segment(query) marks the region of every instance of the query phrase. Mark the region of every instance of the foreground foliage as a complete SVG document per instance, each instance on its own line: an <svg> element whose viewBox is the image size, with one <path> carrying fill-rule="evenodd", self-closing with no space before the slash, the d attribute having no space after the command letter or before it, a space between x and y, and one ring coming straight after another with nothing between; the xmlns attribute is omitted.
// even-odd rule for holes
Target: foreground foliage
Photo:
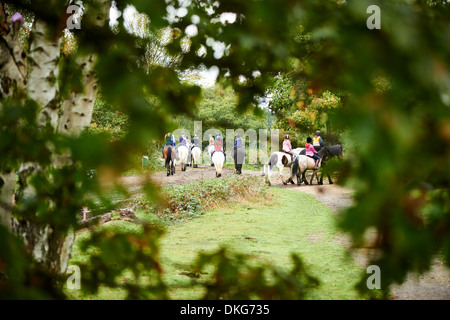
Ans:
<svg viewBox="0 0 450 320"><path fill-rule="evenodd" d="M309 85L305 89L323 96L327 91L343 93L342 106L336 114L333 124L350 132L356 146L355 151L340 167L341 181L352 181L356 187L355 206L342 215L341 227L351 234L357 246L368 228L374 227L381 234L377 245L382 253L370 262L382 268L382 289L386 291L392 283L402 282L409 271L423 272L428 269L434 255L443 251L446 265L450 265L450 199L448 192L450 169L450 4L446 1L405 0L389 1L356 0L320 2L313 0L299 2L290 0L242 1L188 1L178 15L166 17L180 6L175 2L158 1L130 0L137 10L147 14L151 23L145 23L145 37L128 32L122 20L113 30L106 22L110 0L84 0L86 10L82 22L82 28L74 32L78 46L74 51L62 56L58 50L67 6L66 1L17 1L3 1L35 17L30 35L31 46L24 48L18 36L19 23L7 19L13 12L0 11L1 56L0 159L1 217L0 238L1 295L10 298L62 297L57 281L66 268L80 207L91 204L85 194L104 194L100 182L86 179L86 171L96 169L99 175L113 181L128 167L127 155L141 150L151 140L164 135L170 124L170 115L181 113L191 115L201 96L201 87L179 81L180 72L202 67L218 69L220 78L237 93L237 111L257 110L258 103L278 73L292 71L292 58L302 62L307 57L308 67L296 69L297 75ZM147 267L155 267L154 281L145 288L129 286L130 297L141 297L140 288L150 291L161 286L157 266L146 254L156 253L157 232L150 230L139 239L122 234L104 234L111 242L105 243L99 235L92 244L105 250L95 258L101 266L118 254L122 269L131 268L138 275ZM101 133L89 134L82 132L90 124L93 105L99 86L106 101L127 116L129 131L118 141L106 144L110 137ZM381 29L367 29L367 7L377 4L381 10ZM237 12L236 23L220 22L224 12ZM151 49L163 48L168 61L157 60ZM300 35L321 45L313 46L296 41ZM189 35L186 31L194 23L197 35ZM111 269L109 276L115 276L119 269ZM364 273L360 288L366 290ZM148 189L149 195L156 195L155 189ZM126 3L120 2L118 6L122 11ZM167 34L163 42L157 35Z"/></svg>

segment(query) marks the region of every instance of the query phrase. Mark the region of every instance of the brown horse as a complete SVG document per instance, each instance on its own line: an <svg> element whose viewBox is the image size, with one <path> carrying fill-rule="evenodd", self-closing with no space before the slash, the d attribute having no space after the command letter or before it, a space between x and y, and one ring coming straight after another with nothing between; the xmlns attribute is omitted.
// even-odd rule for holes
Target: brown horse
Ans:
<svg viewBox="0 0 450 320"><path fill-rule="evenodd" d="M170 145L166 145L163 150L163 154L165 159L165 166L167 169L167 176L172 175L175 173L175 169L177 153L176 148Z"/></svg>

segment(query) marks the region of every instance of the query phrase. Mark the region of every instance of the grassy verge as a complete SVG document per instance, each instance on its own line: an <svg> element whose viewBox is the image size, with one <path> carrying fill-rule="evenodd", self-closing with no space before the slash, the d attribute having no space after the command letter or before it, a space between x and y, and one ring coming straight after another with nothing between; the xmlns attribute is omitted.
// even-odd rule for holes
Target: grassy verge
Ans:
<svg viewBox="0 0 450 320"><path fill-rule="evenodd" d="M354 287L362 270L350 260L344 247L337 241L334 215L329 208L315 200L313 196L289 190L272 189L277 199L270 205L262 205L256 202L243 205L235 205L229 208L211 211L201 217L190 222L169 229L162 242L162 257L165 267L167 281L171 288L171 296L176 299L194 299L202 295L202 290L184 290L191 280L186 276L190 271L190 264L200 251L209 252L217 250L220 246L224 245L237 251L251 255L257 261L286 270L292 267L290 256L291 252L299 253L311 274L319 279L321 285L307 294L307 299L356 299L360 298Z"/></svg>
<svg viewBox="0 0 450 320"><path fill-rule="evenodd" d="M287 271L293 267L289 256L293 252L299 254L312 275L319 279L320 285L308 292L306 299L356 299L361 298L353 287L357 282L361 270L348 258L346 250L336 237L335 219L330 209L310 195L284 189L270 188L264 197L253 196L234 200L227 196L232 193L223 192L224 196L215 209L205 206L205 212L194 219L177 219L177 223L166 224L166 232L161 241L161 253L160 258L164 273L164 279L169 288L169 296L174 299L199 299L204 293L204 286L191 286L192 264L199 252L209 253L223 246L230 248L237 252L249 255L257 263L278 268ZM84 296L77 292L71 294L74 299L123 299L126 293L120 289L101 288L96 296ZM113 221L99 227L114 231L127 231L133 233L142 233L142 226L124 221ZM79 243L85 238L90 236L90 231L78 232L75 242L71 265L89 259L89 253L79 251ZM154 222L162 220L150 210L141 208L135 213L139 218L147 222ZM210 274L206 273L196 280L202 282L208 281ZM125 282L129 279L126 274L117 281ZM198 196L210 187L201 186Z"/></svg>

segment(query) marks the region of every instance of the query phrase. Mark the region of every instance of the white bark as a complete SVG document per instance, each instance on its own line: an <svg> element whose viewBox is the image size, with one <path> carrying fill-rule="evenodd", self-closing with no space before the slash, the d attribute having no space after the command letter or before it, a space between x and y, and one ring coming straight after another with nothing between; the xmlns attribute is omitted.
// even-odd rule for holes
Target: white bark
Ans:
<svg viewBox="0 0 450 320"><path fill-rule="evenodd" d="M77 62L82 72L84 88L83 92L72 92L63 104L63 113L60 121L58 121L58 112L60 106L58 80L59 73L58 68L60 53L59 39L49 36L45 22L37 19L34 23L30 38L30 53L27 61L17 36L18 24L7 33L3 30L0 39L0 99L9 98L21 91L27 91L29 97L39 104L40 108L37 126L41 127L49 124L61 133L75 135L79 133L90 124L95 99L97 92L97 81L94 71L96 59L95 54L79 57ZM28 250L35 260L52 272L64 273L70 258L74 237L73 229L63 232L50 225L39 224L30 220L19 220L11 219L11 214L14 203L14 172L0 173L0 205L0 221L9 225L13 232L22 238ZM17 200L35 197L36 192L27 182L30 176L45 169L34 163L28 163L22 165L19 171L19 189L16 194ZM96 0L104 7L94 15L95 25L102 26L107 21L110 0ZM54 166L61 167L70 163L70 155L54 155ZM26 62L29 66L28 85Z"/></svg>
<svg viewBox="0 0 450 320"><path fill-rule="evenodd" d="M58 132L70 135L77 135L84 129L90 126L95 100L98 91L97 88L97 79L94 70L96 60L94 54L86 56L77 59L77 64L82 72L82 81L84 85L84 92L71 92L68 98L63 102L61 118L58 127Z"/></svg>
<svg viewBox="0 0 450 320"><path fill-rule="evenodd" d="M15 96L26 88L26 80L27 76L26 63L26 56L19 40L19 29L18 24L13 25L8 18L8 24L10 27L9 33L0 36L0 99L9 98Z"/></svg>
<svg viewBox="0 0 450 320"><path fill-rule="evenodd" d="M62 115L58 127L58 132L70 135L77 135L86 128L90 126L96 96L98 91L97 84L97 80L94 69L95 67L97 57L94 53L83 56L79 56L76 62L82 72L82 82L84 85L84 90L81 92L71 92L70 96L64 101L62 109ZM108 19L108 13L111 6L111 0L96 0L99 10L94 16L93 24L99 27L103 27Z"/></svg>
<svg viewBox="0 0 450 320"><path fill-rule="evenodd" d="M59 103L59 87L58 83L59 71L58 65L60 56L60 38L53 40L51 36L46 22L36 18L34 22L31 34L30 52L28 58L28 63L30 68L28 80L28 96L33 100L37 102L41 108L39 113L38 126L44 126L49 122L53 128L57 128Z"/></svg>
<svg viewBox="0 0 450 320"><path fill-rule="evenodd" d="M0 37L0 100L3 100L14 97L20 97L26 87L26 79L27 75L25 54L18 37L19 29L18 23L14 26L9 18L3 21L2 29L2 33ZM0 223L11 229L12 217L12 212L15 201L14 195L15 187L15 174L11 171L6 172L0 172ZM5 18L2 11L2 18ZM0 109L3 107L0 102Z"/></svg>
<svg viewBox="0 0 450 320"><path fill-rule="evenodd" d="M58 79L59 75L60 41L48 32L49 28L46 22L36 18L30 36L30 52L28 57L29 69L27 92L29 97L39 105L39 112L36 126L41 127L49 125L56 131L58 123L58 114L60 103ZM69 260L74 238L74 231L60 232L55 227L48 224L40 224L30 220L13 220L12 224L12 230L23 239L25 245L35 261L43 266L49 271L61 274L65 272ZM19 199L33 199L36 195L36 191L33 186L28 183L29 178L36 174L43 174L46 168L41 168L38 163L23 163L19 170L19 188L16 194ZM55 154L54 159L60 159Z"/></svg>

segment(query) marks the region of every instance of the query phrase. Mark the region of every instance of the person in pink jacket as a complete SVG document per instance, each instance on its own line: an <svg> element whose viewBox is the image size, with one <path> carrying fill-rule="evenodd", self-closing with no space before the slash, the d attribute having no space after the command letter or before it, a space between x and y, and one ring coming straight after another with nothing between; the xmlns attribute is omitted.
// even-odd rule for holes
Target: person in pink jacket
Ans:
<svg viewBox="0 0 450 320"><path fill-rule="evenodd" d="M292 154L292 147L291 143L289 139L289 135L285 135L285 140L283 141L282 150L285 152Z"/></svg>
<svg viewBox="0 0 450 320"><path fill-rule="evenodd" d="M306 155L314 159L315 161L315 165L314 170L318 169L318 164L320 159L318 155L316 154L319 152L317 152L312 144L312 138L310 137L307 138L307 142L305 145Z"/></svg>

